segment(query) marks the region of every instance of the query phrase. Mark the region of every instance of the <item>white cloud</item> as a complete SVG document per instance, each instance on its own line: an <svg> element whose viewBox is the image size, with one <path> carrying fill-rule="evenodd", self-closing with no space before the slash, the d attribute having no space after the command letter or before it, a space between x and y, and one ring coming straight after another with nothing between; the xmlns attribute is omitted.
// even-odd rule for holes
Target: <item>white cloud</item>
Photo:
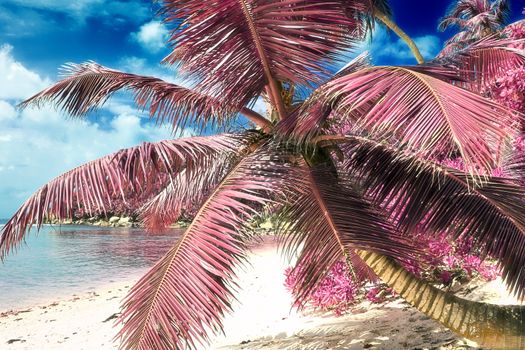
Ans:
<svg viewBox="0 0 525 350"><path fill-rule="evenodd" d="M41 78L38 74L27 69L19 62L15 61L12 56L12 46L4 44L0 46L0 99L24 99L29 97L51 83L49 80ZM3 107L0 104L0 109ZM0 110L0 117L2 112Z"/></svg>
<svg viewBox="0 0 525 350"><path fill-rule="evenodd" d="M13 36L17 37L39 35L46 31L53 30L57 28L68 29L83 26L88 18L102 19L107 25L116 26L130 22L136 24L141 23L154 16L151 5L140 0L17 0L0 0L0 29L5 37ZM55 16L51 14L59 14L62 22L57 24ZM70 20L64 22L64 18Z"/></svg>
<svg viewBox="0 0 525 350"><path fill-rule="evenodd" d="M77 0L73 1L67 0L4 0L5 3L34 8L63 12L79 11L93 5L98 4L104 3L104 0Z"/></svg>
<svg viewBox="0 0 525 350"><path fill-rule="evenodd" d="M167 28L162 22L158 21L152 21L145 24L140 27L138 32L131 34L131 38L138 43L145 49L153 53L156 53L163 49L167 47L166 43L167 41L169 32Z"/></svg>
<svg viewBox="0 0 525 350"><path fill-rule="evenodd" d="M15 108L10 104L6 101L2 100L0 100L0 123L4 121L6 121L14 119L15 113Z"/></svg>
<svg viewBox="0 0 525 350"><path fill-rule="evenodd" d="M4 135L0 135L0 142L10 142L12 140L12 136L10 134L6 134Z"/></svg>
<svg viewBox="0 0 525 350"><path fill-rule="evenodd" d="M39 187L53 178L74 167L96 158L116 151L121 148L130 147L145 141L153 141L172 138L170 129L157 127L128 108L116 103L111 114L106 109L99 112L100 116L96 122L66 118L53 108L16 110L14 106L15 101L7 99L0 100L0 217L11 215L18 206ZM33 92L42 88L42 84L48 82L37 74L16 61L9 50L4 50L0 64L0 72L10 72L10 75L0 74L0 87L17 81L28 80L22 85L17 85L8 96L16 98L26 97L28 92ZM8 94L2 90L3 95ZM190 134L191 130L184 134ZM13 66L17 69L8 68Z"/></svg>
<svg viewBox="0 0 525 350"><path fill-rule="evenodd" d="M120 16L128 18L138 22L151 15L152 13L148 5L140 0L133 0L129 1L123 0L77 0L73 1L69 0L2 0L4 5L14 5L28 9L41 10L45 10L64 14L73 18L83 20L94 15L99 16Z"/></svg>
<svg viewBox="0 0 525 350"><path fill-rule="evenodd" d="M253 110L263 116L268 117L268 106L267 104L262 97L259 97L252 108Z"/></svg>
<svg viewBox="0 0 525 350"><path fill-rule="evenodd" d="M377 26L372 35L359 46L356 51L361 52L365 50L369 51L373 59L382 61L387 60L394 64L415 64L416 62L413 54L405 42L399 38L393 33L389 32L383 27ZM413 39L425 59L433 59L441 49L441 40L436 35L426 35L424 36L414 37Z"/></svg>
<svg viewBox="0 0 525 350"><path fill-rule="evenodd" d="M130 73L147 76L152 76L174 84L189 87L191 87L191 83L180 78L176 70L172 67L160 64L150 65L146 59L134 56L129 56L121 59L118 65L118 69Z"/></svg>

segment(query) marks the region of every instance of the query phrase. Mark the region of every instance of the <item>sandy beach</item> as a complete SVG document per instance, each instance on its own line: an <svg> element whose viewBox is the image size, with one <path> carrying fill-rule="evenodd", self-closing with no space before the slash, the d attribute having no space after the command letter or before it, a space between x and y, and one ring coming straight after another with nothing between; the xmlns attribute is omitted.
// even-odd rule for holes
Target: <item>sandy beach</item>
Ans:
<svg viewBox="0 0 525 350"><path fill-rule="evenodd" d="M250 256L250 265L239 271L241 289L234 314L228 316L225 321L225 334L215 337L209 349L353 349L477 349L476 345L458 337L399 299L380 305L363 302L354 306L349 314L339 318L312 312L301 314L291 309L291 297L284 287L284 270L289 263L280 256L274 246L266 244L263 248L255 248ZM24 349L118 349L118 343L111 341L119 329L113 325L119 311L119 303L139 276L134 276L129 282L114 284L96 291L72 297L65 296L47 304L16 311L8 311L0 314L0 348L9 350Z"/></svg>

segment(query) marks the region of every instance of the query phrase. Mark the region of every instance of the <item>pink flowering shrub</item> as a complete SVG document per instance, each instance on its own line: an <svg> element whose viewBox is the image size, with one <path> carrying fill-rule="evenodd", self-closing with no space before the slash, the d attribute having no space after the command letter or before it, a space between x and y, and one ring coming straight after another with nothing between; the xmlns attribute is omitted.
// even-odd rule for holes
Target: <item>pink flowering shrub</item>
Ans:
<svg viewBox="0 0 525 350"><path fill-rule="evenodd" d="M344 313L356 299L359 287L351 280L349 268L343 260L333 265L328 274L315 290L309 295L307 303L316 309L324 311L331 311L338 316ZM285 272L286 276L285 285L290 291L294 290L298 282L297 277L298 271L290 267ZM302 268L299 265L298 269Z"/></svg>
<svg viewBox="0 0 525 350"><path fill-rule="evenodd" d="M525 20L521 20L513 23L509 25L503 30L503 34L507 36L510 39L515 39L513 40L521 39L525 38Z"/></svg>
<svg viewBox="0 0 525 350"><path fill-rule="evenodd" d="M456 283L465 283L475 278L487 281L494 280L500 273L495 262L484 260L476 254L471 240L453 240L445 234L431 236L421 233L413 235L418 249L428 254L428 262L423 265L413 261L406 261L402 263L407 270L419 277L433 283L448 287ZM395 294L391 289L382 284L375 284L366 291L363 287L363 283L358 283L352 279L345 261L340 261L333 266L326 277L319 285L307 298L306 303L313 308L324 311L331 311L338 316L346 312L349 308L363 297L374 303L382 303L392 298ZM290 267L285 272L285 285L292 294L298 284L297 271L302 267L298 266L296 270Z"/></svg>
<svg viewBox="0 0 525 350"><path fill-rule="evenodd" d="M395 297L397 295L396 294L391 288L387 288L385 285L381 284L382 285L376 285L368 290L365 294L366 299L374 303L383 303L390 299Z"/></svg>
<svg viewBox="0 0 525 350"><path fill-rule="evenodd" d="M414 240L417 244L418 248L427 253L429 261L423 266L415 262L403 262L405 268L414 274L428 281L446 286L450 286L456 281L462 283L467 282L475 278L480 278L485 281L493 281L498 275L499 271L496 263L488 260L483 260L476 252L472 245L472 241L468 239L452 240L445 234L430 236L426 234L421 233L414 235Z"/></svg>
<svg viewBox="0 0 525 350"><path fill-rule="evenodd" d="M525 67L521 67L517 69L510 70L500 76L488 89L488 93L491 98L503 105L510 108L523 113L525 112Z"/></svg>
<svg viewBox="0 0 525 350"><path fill-rule="evenodd" d="M503 36L509 39L514 40L525 39L525 20L521 20L511 24L504 28L502 32ZM520 49L525 49L525 42L521 41L517 41L509 46Z"/></svg>

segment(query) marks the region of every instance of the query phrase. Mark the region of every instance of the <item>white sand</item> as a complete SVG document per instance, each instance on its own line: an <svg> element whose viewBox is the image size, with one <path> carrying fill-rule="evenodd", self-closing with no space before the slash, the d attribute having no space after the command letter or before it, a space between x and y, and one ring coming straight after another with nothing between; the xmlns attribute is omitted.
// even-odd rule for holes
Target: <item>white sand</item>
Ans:
<svg viewBox="0 0 525 350"><path fill-rule="evenodd" d="M217 336L213 343L212 349L359 349L474 349L442 327L399 300L385 305L372 305L366 302L356 305L348 316L337 318L317 314L301 315L291 309L291 297L284 287L284 270L289 263L279 256L273 246L255 250L250 258L251 266L239 272L241 291L238 298L242 304L236 303L236 312L225 320L225 336ZM119 346L111 340L119 329L114 327L114 318L119 311L119 303L135 280L99 291L23 311L0 314L0 349L113 349Z"/></svg>

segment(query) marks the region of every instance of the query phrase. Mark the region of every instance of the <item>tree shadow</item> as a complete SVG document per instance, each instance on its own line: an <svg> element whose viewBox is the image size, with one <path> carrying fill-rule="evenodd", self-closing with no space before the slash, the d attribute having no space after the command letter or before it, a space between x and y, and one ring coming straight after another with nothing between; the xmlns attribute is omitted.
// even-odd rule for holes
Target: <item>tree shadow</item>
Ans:
<svg viewBox="0 0 525 350"><path fill-rule="evenodd" d="M323 349L342 350L376 349L393 350L421 350L425 349L440 350L451 350L482 349L466 341L402 301L398 300L381 306L375 305L361 304L355 307L350 314L337 318L315 314L306 315L312 318L311 327L307 327L293 334L280 334L262 337L258 339L247 339L239 344L217 348L223 350L256 350L260 349L271 350L319 350Z"/></svg>

